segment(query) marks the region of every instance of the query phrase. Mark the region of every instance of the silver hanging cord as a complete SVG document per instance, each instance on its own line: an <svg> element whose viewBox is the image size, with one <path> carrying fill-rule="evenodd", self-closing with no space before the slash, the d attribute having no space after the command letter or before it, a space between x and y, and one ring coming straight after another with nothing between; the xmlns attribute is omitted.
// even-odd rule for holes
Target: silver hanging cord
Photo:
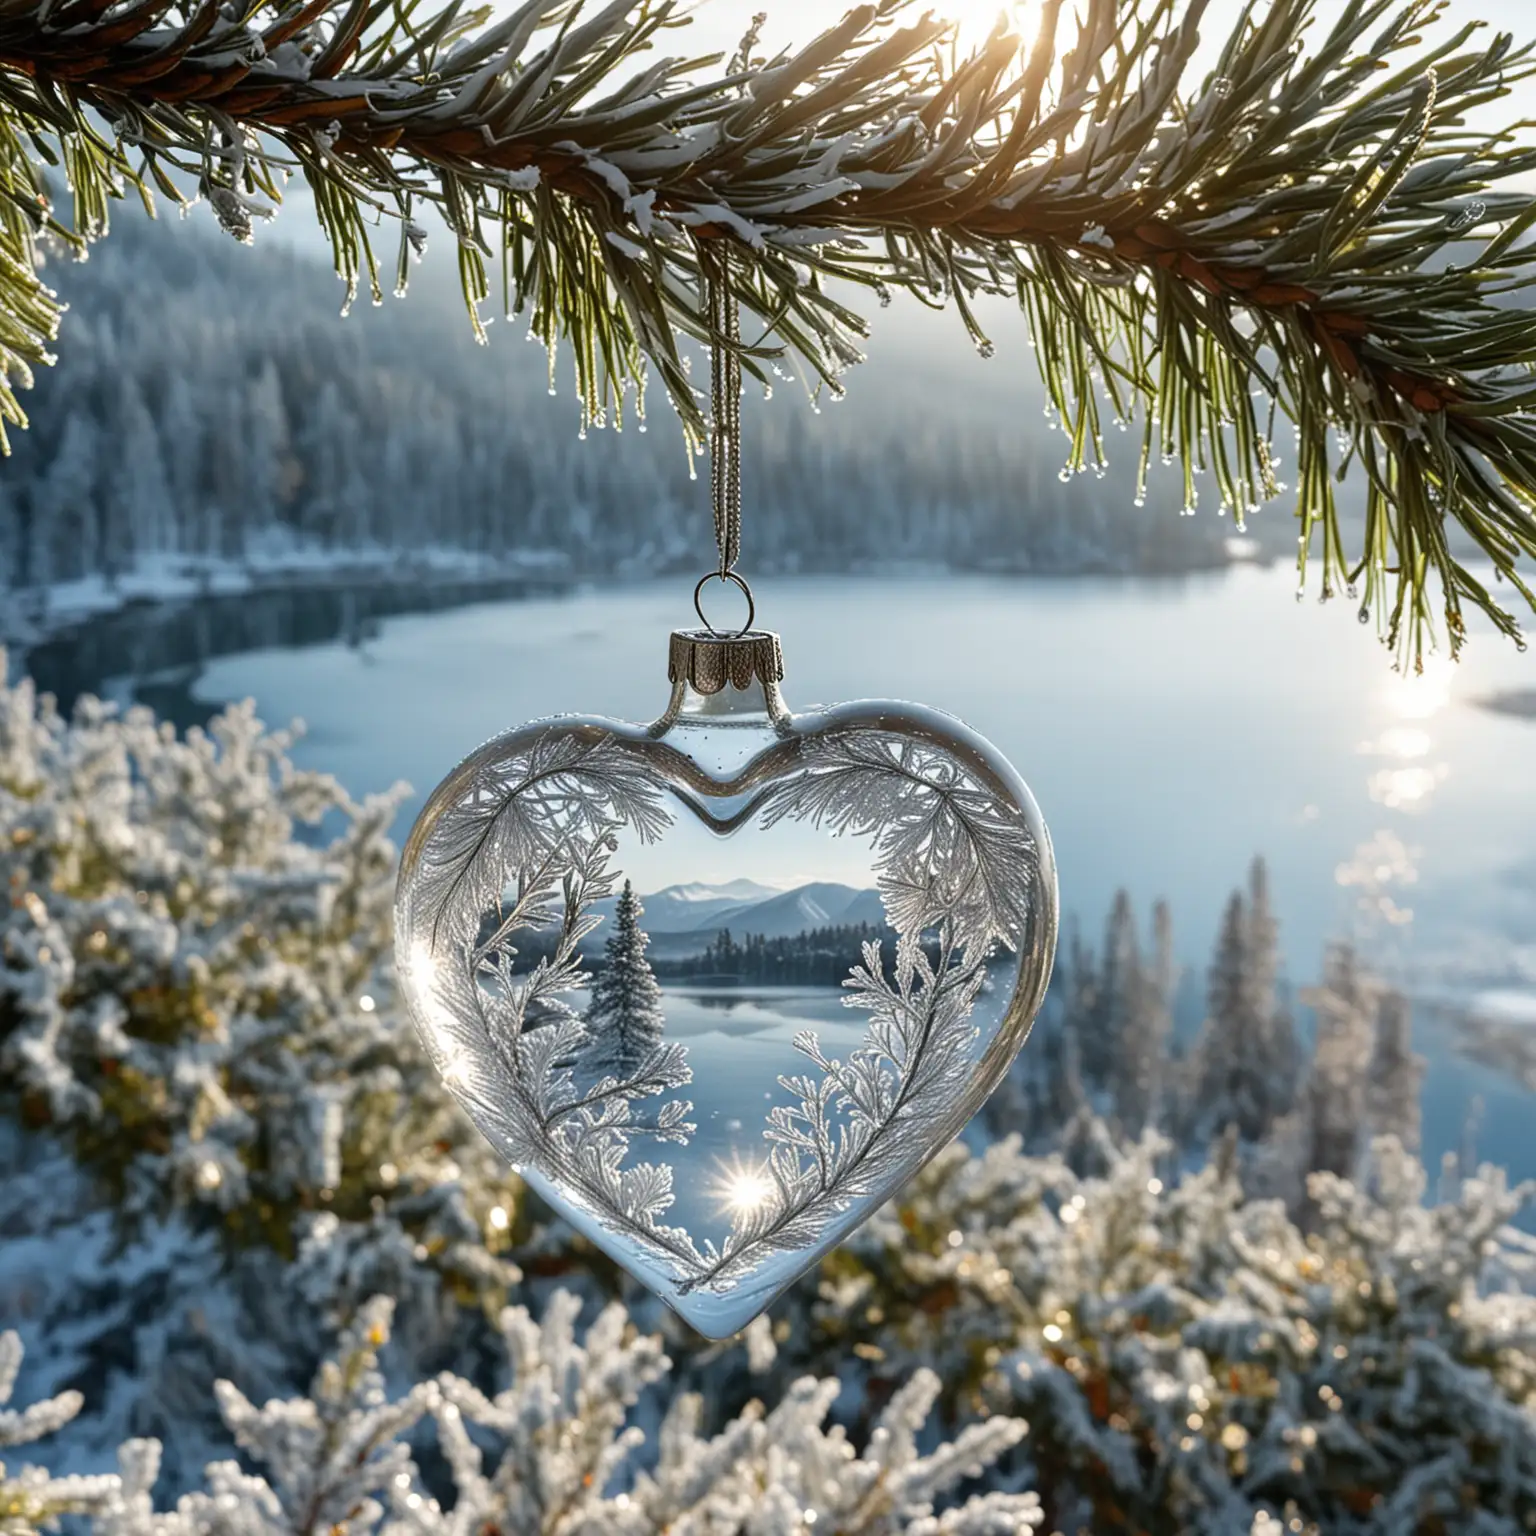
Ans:
<svg viewBox="0 0 1536 1536"><path fill-rule="evenodd" d="M710 242L707 256L701 250L701 268L705 280L708 318L715 340L711 348L711 488L716 542L719 555L718 578L728 580L739 557L741 528L740 455L741 446L740 413L742 387L739 310L730 286L730 255L725 240Z"/></svg>

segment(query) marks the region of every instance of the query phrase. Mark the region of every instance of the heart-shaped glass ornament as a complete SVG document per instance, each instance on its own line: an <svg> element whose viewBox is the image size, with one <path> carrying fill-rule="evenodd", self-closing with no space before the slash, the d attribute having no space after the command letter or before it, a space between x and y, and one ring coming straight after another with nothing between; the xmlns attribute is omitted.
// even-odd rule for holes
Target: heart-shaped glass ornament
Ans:
<svg viewBox="0 0 1536 1536"><path fill-rule="evenodd" d="M557 1211L704 1334L721 1339L743 1327L936 1154L977 1110L1019 1051L1046 991L1057 935L1057 886L1049 838L1031 792L995 748L954 719L919 705L863 701L791 714L782 701L779 639L760 630L727 637L705 629L671 636L669 707L651 726L571 715L522 726L474 751L431 795L404 848L395 913L399 971L409 1008L444 1079L483 1134Z"/></svg>

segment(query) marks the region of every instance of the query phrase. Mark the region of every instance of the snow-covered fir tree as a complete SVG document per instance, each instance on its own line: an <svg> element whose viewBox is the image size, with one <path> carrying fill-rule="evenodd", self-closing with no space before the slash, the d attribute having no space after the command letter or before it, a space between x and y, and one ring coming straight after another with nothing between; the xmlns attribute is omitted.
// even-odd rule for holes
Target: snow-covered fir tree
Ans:
<svg viewBox="0 0 1536 1536"><path fill-rule="evenodd" d="M1060 1144L1070 1138L1070 1128L1092 1117L1092 1109L1082 1073L1078 1034L1066 1020L1044 1031L1038 1061L1039 1071L1030 1076L1036 1090L1033 1102L1033 1112L1026 1121L1033 1143L1042 1148Z"/></svg>
<svg viewBox="0 0 1536 1536"><path fill-rule="evenodd" d="M1305 1140L1305 1166L1308 1171L1325 1172L1348 1178L1354 1174L1371 1129L1367 1113L1370 1083L1369 1072L1376 1036L1376 1020L1382 990L1378 981L1367 972L1354 945L1343 943L1328 946L1321 984L1302 994L1316 1017L1316 1036L1310 1067L1300 1097Z"/></svg>
<svg viewBox="0 0 1536 1536"><path fill-rule="evenodd" d="M1276 1202L1246 1198L1234 1156L1172 1181L1162 1176L1165 1148L1155 1136L1134 1147L1107 1150L1103 1172L1081 1177L1059 1157L1026 1157L1012 1137L976 1153L958 1144L939 1157L891 1205L850 1240L814 1303L817 1328L897 1378L919 1360L936 1370L955 1400L1020 1411L1029 1422L1030 1485L1040 1494L1048 1531L1147 1531L1159 1536L1232 1536L1247 1531L1377 1536L1466 1529L1513 1535L1536 1514L1536 1418L1530 1410L1536 1304L1529 1292L1536 1246L1508 1223L1532 1196L1485 1168L1444 1203L1426 1207L1423 1166L1389 1139L1373 1148L1370 1184L1313 1176L1314 1228L1304 1234Z"/></svg>
<svg viewBox="0 0 1536 1536"><path fill-rule="evenodd" d="M1242 894L1234 890L1224 909L1217 945L1208 974L1206 1019L1202 1029L1194 1096L1208 1118L1214 1132L1233 1124L1252 1139L1261 1135L1266 1128L1262 1084L1254 1083L1251 1034L1245 1035L1241 1026L1251 1022L1244 1008L1245 968L1252 958Z"/></svg>
<svg viewBox="0 0 1536 1536"><path fill-rule="evenodd" d="M1166 902L1157 901L1152 909L1152 956L1144 961L1134 948L1133 997L1110 1064L1109 1088L1114 1122L1122 1135L1133 1140L1162 1119L1172 1027L1172 1008L1175 973L1171 915Z"/></svg>
<svg viewBox="0 0 1536 1536"><path fill-rule="evenodd" d="M1372 1054L1367 1070L1366 1110L1369 1127L1375 1136L1392 1136L1410 1151L1418 1152L1421 1140L1421 1092L1426 1063L1412 1048L1412 1010L1408 998L1398 990L1389 988L1382 990L1377 1003Z"/></svg>
<svg viewBox="0 0 1536 1536"><path fill-rule="evenodd" d="M519 1273L505 1254L523 1203L515 1181L451 1106L392 998L388 943L395 851L385 835L396 796L353 802L332 778L292 768L288 734L266 732L246 706L179 740L140 708L122 714L87 700L67 722L26 681L0 690L0 940L0 1318L32 1320L27 1369L51 1394L76 1381L96 1384L82 1431L99 1444L180 1425L166 1446L172 1483L194 1473L215 1429L193 1411L220 1373L255 1391L299 1386L327 1341L327 1322L381 1289L403 1299L409 1343L427 1356L463 1330L463 1303L500 1304ZM323 817L335 835L313 835Z"/></svg>
<svg viewBox="0 0 1536 1536"><path fill-rule="evenodd" d="M1142 958L1134 914L1128 892L1122 889L1115 894L1106 922L1096 977L1090 982L1079 982L1083 994L1091 998L1088 1009L1075 1020L1084 1080L1096 1090L1109 1085L1120 1050L1131 1029L1141 983Z"/></svg>
<svg viewBox="0 0 1536 1536"><path fill-rule="evenodd" d="M661 989L646 957L648 937L641 926L643 908L629 880L625 881L613 918L615 930L606 942L604 966L595 979L584 1021L589 1041L581 1056L580 1069L592 1076L633 1077L643 1062L662 1043L664 1024Z"/></svg>
<svg viewBox="0 0 1536 1536"><path fill-rule="evenodd" d="M1032 1147L1055 1146L1084 1113L1106 1117L1119 1135L1133 1140L1151 1124L1163 1125L1173 1110L1174 1079L1170 1069L1173 994L1176 982L1171 919L1166 903L1155 902L1152 915L1152 954L1144 956L1129 893L1117 891L1106 926L1102 953L1083 943L1078 926L1072 924L1048 1004L1032 1033L1032 1046L986 1111L988 1123L1000 1133L1021 1129Z"/></svg>
<svg viewBox="0 0 1536 1536"><path fill-rule="evenodd" d="M1258 1143L1290 1109L1295 1097L1298 1056L1293 1023L1277 992L1279 959L1278 928L1269 900L1267 866L1257 857L1251 867L1247 894L1234 890L1227 904L1209 974L1207 1014L1194 1064L1193 1094L1204 1133L1211 1137L1232 1125L1245 1142Z"/></svg>

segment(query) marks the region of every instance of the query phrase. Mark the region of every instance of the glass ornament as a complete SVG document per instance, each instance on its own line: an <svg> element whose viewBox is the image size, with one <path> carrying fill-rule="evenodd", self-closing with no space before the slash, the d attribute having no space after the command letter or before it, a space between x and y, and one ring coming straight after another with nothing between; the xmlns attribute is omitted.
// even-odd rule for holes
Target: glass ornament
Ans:
<svg viewBox="0 0 1536 1536"><path fill-rule="evenodd" d="M671 635L667 710L650 726L576 714L528 724L492 740L465 759L430 796L404 847L395 911L399 973L409 1010L443 1079L484 1135L554 1209L707 1337L736 1333L892 1195L965 1125L1013 1062L1046 992L1057 936L1057 886L1049 835L1027 785L991 745L952 717L919 705L869 700L791 714L781 698L782 660L777 635L696 630Z"/></svg>

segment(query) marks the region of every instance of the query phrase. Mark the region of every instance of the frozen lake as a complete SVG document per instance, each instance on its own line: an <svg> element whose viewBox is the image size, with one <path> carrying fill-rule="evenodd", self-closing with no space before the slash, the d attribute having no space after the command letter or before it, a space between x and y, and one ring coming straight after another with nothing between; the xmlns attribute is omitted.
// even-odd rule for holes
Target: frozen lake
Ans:
<svg viewBox="0 0 1536 1536"><path fill-rule="evenodd" d="M759 622L782 634L790 706L872 696L918 699L960 715L1007 753L1030 783L1052 828L1066 914L1078 914L1094 936L1117 886L1128 887L1141 913L1159 895L1171 901L1179 955L1191 968L1193 1007L1223 903L1256 852L1268 857L1289 979L1305 986L1330 935L1361 938L1385 973L1426 997L1445 987L1536 993L1536 723L1483 711L1474 701L1497 690L1536 687L1536 662L1479 627L1460 666L1435 659L1420 678L1401 677L1349 602L1297 604L1292 571L1239 567L1225 574L1166 580L934 577L772 578L757 583ZM196 687L208 702L254 695L267 721L308 720L299 761L335 772L355 793L412 783L401 836L425 793L470 747L522 720L571 710L652 719L666 703L666 632L691 621L688 580L676 580L389 620L369 642L254 652L210 663ZM1454 1144L1471 1093L1488 1099L1480 1150L1536 1173L1536 1144L1524 1127L1531 1102L1486 1073L1447 1058L1422 1007L1421 1044L1438 1062L1425 1093L1427 1153ZM689 877L729 879L729 862Z"/></svg>

